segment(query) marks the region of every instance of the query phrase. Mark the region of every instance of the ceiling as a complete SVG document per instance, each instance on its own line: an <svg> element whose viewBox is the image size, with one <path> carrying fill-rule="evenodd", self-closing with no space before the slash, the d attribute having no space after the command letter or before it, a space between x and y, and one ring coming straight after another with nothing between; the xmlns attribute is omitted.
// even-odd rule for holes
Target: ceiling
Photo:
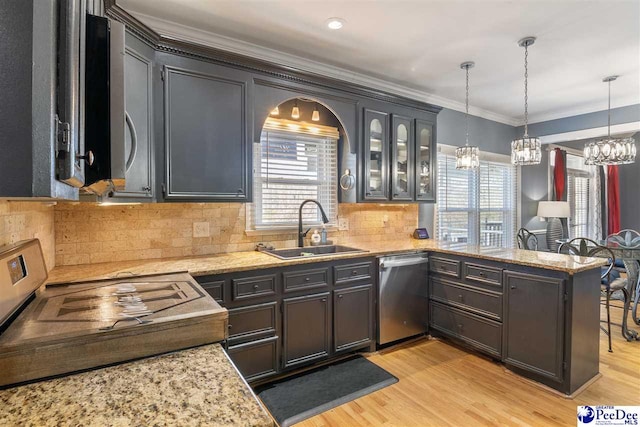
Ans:
<svg viewBox="0 0 640 427"><path fill-rule="evenodd" d="M162 34L178 37L372 86L458 110L464 110L464 71L458 67L461 62L471 60L477 64L470 72L472 114L515 125L523 122L523 94L524 50L516 42L525 35L539 38L529 50L529 122L535 122L607 109L607 88L601 78L614 74L621 76L612 86L612 107L640 103L640 0L513 0L507 1L461 0L342 0L118 0L118 4ZM325 24L327 18L337 16L347 21L342 30L330 31Z"/></svg>

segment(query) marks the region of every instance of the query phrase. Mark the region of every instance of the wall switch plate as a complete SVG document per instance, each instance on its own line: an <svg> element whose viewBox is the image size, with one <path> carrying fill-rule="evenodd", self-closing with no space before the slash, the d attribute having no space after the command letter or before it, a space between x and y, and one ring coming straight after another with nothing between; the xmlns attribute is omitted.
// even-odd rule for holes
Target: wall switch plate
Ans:
<svg viewBox="0 0 640 427"><path fill-rule="evenodd" d="M348 231L349 229L349 220L346 218L338 218L338 227L339 231Z"/></svg>
<svg viewBox="0 0 640 427"><path fill-rule="evenodd" d="M210 232L209 223L207 222L194 222L193 225L193 237L195 238L206 237L210 237Z"/></svg>

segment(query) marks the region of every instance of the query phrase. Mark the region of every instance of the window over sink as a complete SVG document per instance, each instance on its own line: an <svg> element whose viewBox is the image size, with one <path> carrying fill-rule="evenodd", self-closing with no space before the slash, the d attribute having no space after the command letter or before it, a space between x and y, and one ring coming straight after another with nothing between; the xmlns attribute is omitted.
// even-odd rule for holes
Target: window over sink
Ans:
<svg viewBox="0 0 640 427"><path fill-rule="evenodd" d="M316 199L323 207L330 221L326 226L336 226L338 204L337 195L338 176L337 165L338 141L340 137L339 130L334 127L282 119L268 118L263 128L260 143L253 144L253 186L254 201L247 208L247 228L251 230L267 230L290 229L297 227L299 206L304 199ZM308 203L303 210L303 221L306 226L322 225L321 217L316 205Z"/></svg>

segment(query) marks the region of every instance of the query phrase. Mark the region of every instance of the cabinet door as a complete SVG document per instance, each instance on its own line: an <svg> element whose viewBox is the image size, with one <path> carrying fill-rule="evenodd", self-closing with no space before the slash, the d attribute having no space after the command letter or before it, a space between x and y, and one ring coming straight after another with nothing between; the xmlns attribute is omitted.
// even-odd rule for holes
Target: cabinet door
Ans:
<svg viewBox="0 0 640 427"><path fill-rule="evenodd" d="M388 175L388 149L389 145L388 132L388 114L369 110L365 110L364 114L365 118L364 125L364 175L363 179L364 187L364 200L388 200L388 192L389 188Z"/></svg>
<svg viewBox="0 0 640 427"><path fill-rule="evenodd" d="M283 304L283 353L283 367L287 368L304 364L327 357L330 349L330 336L331 326L329 292L307 296L284 299Z"/></svg>
<svg viewBox="0 0 640 427"><path fill-rule="evenodd" d="M366 285L358 286L333 291L334 295L333 301L334 305L334 351L338 352L353 348L358 347L371 343L373 339L373 287L370 283Z"/></svg>
<svg viewBox="0 0 640 427"><path fill-rule="evenodd" d="M563 377L563 363L564 359L563 342L564 320L564 280L509 271L504 271L504 281L506 285L507 295L505 306L505 328L506 332L504 353L505 357L505 362L518 368L561 382Z"/></svg>
<svg viewBox="0 0 640 427"><path fill-rule="evenodd" d="M113 198L119 198L152 199L153 178L152 113L152 59L127 44L126 48L125 65L125 106L126 110L125 143L126 166L125 173L125 190L113 193Z"/></svg>
<svg viewBox="0 0 640 427"><path fill-rule="evenodd" d="M414 182L413 175L415 170L413 150L414 144L413 125L411 119L399 116L393 116L392 121L391 162L391 200L409 201L413 200L413 192Z"/></svg>
<svg viewBox="0 0 640 427"><path fill-rule="evenodd" d="M435 201L435 161L436 157L435 148L435 128L434 123L421 120L416 120L415 133L415 199L419 201Z"/></svg>
<svg viewBox="0 0 640 427"><path fill-rule="evenodd" d="M164 70L165 112L166 199L213 201L248 201L248 145L246 135L246 85L244 81L237 81L213 74L165 66ZM197 63L197 68L202 69L210 64Z"/></svg>

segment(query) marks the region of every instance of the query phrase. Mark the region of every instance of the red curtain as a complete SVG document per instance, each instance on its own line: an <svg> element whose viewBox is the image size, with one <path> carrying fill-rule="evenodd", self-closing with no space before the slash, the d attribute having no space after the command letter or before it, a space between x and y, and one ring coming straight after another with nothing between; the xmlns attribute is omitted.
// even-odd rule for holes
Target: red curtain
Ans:
<svg viewBox="0 0 640 427"><path fill-rule="evenodd" d="M607 190L608 194L608 234L613 234L620 231L620 198L618 166L614 165L615 166L608 166Z"/></svg>
<svg viewBox="0 0 640 427"><path fill-rule="evenodd" d="M565 177L566 171L565 162L562 150L556 147L554 150L555 155L554 176L554 180L555 200L560 201L564 200L563 198L565 190Z"/></svg>

